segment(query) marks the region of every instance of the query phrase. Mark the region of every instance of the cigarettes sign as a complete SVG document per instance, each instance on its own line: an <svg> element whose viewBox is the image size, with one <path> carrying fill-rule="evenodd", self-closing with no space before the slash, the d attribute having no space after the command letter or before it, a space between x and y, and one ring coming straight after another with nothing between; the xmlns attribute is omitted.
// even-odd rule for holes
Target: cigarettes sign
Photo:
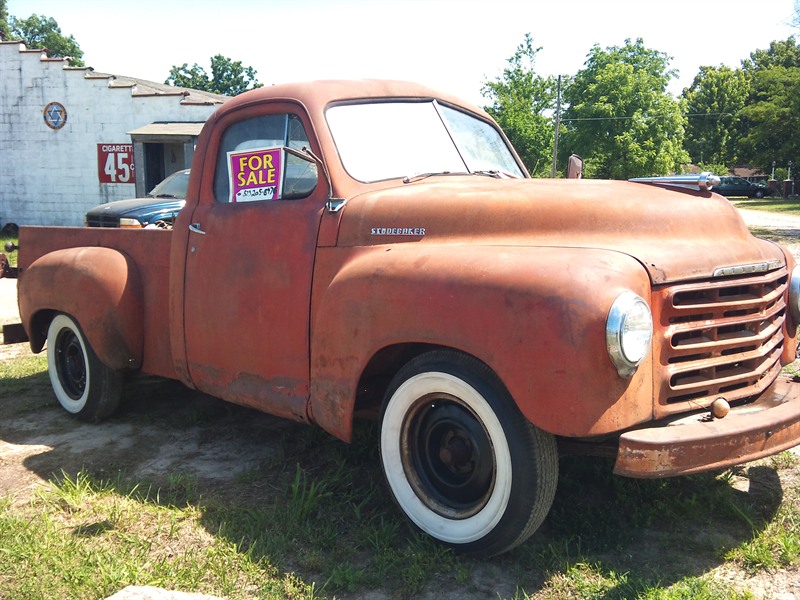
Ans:
<svg viewBox="0 0 800 600"><path fill-rule="evenodd" d="M135 183L135 174L133 158L133 144L114 144L106 143L97 145L98 167L99 183Z"/></svg>

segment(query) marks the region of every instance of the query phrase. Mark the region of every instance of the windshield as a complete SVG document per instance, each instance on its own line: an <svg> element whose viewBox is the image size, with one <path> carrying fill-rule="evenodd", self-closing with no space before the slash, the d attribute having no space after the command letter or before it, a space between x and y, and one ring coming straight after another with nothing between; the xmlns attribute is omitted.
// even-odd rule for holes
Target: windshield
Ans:
<svg viewBox="0 0 800 600"><path fill-rule="evenodd" d="M162 197L186 199L190 171L187 169L172 174L158 184L149 192L148 196L155 197Z"/></svg>
<svg viewBox="0 0 800 600"><path fill-rule="evenodd" d="M340 105L329 108L326 114L329 126L344 166L351 176L365 182L430 173L458 173L495 172L514 177L525 177L499 132L491 124L472 115L440 104L434 101L414 102L389 102Z"/></svg>

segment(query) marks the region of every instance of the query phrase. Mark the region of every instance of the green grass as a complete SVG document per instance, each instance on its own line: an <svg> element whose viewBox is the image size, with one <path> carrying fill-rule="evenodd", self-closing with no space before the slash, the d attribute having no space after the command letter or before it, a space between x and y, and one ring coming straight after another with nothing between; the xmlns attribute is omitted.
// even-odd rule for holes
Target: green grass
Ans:
<svg viewBox="0 0 800 600"><path fill-rule="evenodd" d="M0 505L0 535L4 566L0 581L3 598L104 598L132 583L218 594L232 598L258 597L263 598L316 598L314 587L289 572L280 573L264 558L258 559L232 541L210 535L201 525L202 509L191 505L165 505L135 489L122 493L113 482L94 481L84 473L74 479L66 478L55 482L24 507L15 507L7 500Z"/></svg>
<svg viewBox="0 0 800 600"><path fill-rule="evenodd" d="M10 360L5 360L0 363L0 380L4 380L4 385L0 392L0 397L6 396L10 396L7 386L18 380L36 377L46 371L47 367L46 355L42 354L36 355L26 354Z"/></svg>
<svg viewBox="0 0 800 600"><path fill-rule="evenodd" d="M731 203L738 208L740 208L796 215L800 215L800 199L796 198L788 199L767 197L762 199L745 199L731 200Z"/></svg>
<svg viewBox="0 0 800 600"><path fill-rule="evenodd" d="M16 267L17 263L17 259L18 251L7 252L4 247L7 242L12 242L16 245L18 244L18 240L17 236L9 236L4 234L0 234L0 252L4 253L9 259L11 265Z"/></svg>
<svg viewBox="0 0 800 600"><path fill-rule="evenodd" d="M6 360L0 361L0 401L7 398L12 398L35 389L40 389L44 385L50 385L46 372L47 368L47 361L45 353L38 355L24 355L13 360Z"/></svg>
<svg viewBox="0 0 800 600"><path fill-rule="evenodd" d="M1 596L11 598L103 598L128 585L152 585L235 598L329 598L343 594L360 595L377 589L404 599L442 588L480 598L488 576L511 588L491 590L497 598L702 598L715 599L752 597L707 574L714 567L726 561L750 574L798 564L798 490L789 498L751 498L732 489L729 475L688 477L657 482L624 480L608 475L592 461L573 461L567 468L554 511L539 536L511 553L488 561L462 558L409 529L390 504L373 468L362 461L366 448L328 441L316 450L307 449L309 458L257 482L257 487L273 487L260 498L203 492L191 475L172 475L161 488L141 481L97 479L87 471L55 477L29 503L17 505L8 498L0 500ZM765 467L757 466L735 477L763 477Z"/></svg>

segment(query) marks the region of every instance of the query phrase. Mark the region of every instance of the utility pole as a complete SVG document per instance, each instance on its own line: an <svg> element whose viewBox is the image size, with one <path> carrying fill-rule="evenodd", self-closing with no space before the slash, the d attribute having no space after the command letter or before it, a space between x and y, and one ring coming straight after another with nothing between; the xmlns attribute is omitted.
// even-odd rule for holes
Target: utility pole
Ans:
<svg viewBox="0 0 800 600"><path fill-rule="evenodd" d="M555 124L553 157L552 166L551 177L556 179L557 171L557 157L559 137L560 121L561 91L561 75L558 76L557 91L557 99Z"/></svg>

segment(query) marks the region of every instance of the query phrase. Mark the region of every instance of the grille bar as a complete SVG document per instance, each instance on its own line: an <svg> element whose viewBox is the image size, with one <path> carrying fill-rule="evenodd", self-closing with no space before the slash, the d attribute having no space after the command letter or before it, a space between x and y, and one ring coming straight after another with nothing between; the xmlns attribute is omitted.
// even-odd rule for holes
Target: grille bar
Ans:
<svg viewBox="0 0 800 600"><path fill-rule="evenodd" d="M89 227L119 227L119 218L116 216L108 216L104 215L100 216L92 215L86 215L86 225Z"/></svg>
<svg viewBox="0 0 800 600"><path fill-rule="evenodd" d="M659 364L655 365L654 382L658 396L657 413L664 415L707 406L717 397L724 396L730 401L757 395L779 374L784 339L783 326L786 315L785 294L789 276L784 268L769 273L666 287L654 292L654 316L660 321L662 336L656 345L659 350Z"/></svg>

